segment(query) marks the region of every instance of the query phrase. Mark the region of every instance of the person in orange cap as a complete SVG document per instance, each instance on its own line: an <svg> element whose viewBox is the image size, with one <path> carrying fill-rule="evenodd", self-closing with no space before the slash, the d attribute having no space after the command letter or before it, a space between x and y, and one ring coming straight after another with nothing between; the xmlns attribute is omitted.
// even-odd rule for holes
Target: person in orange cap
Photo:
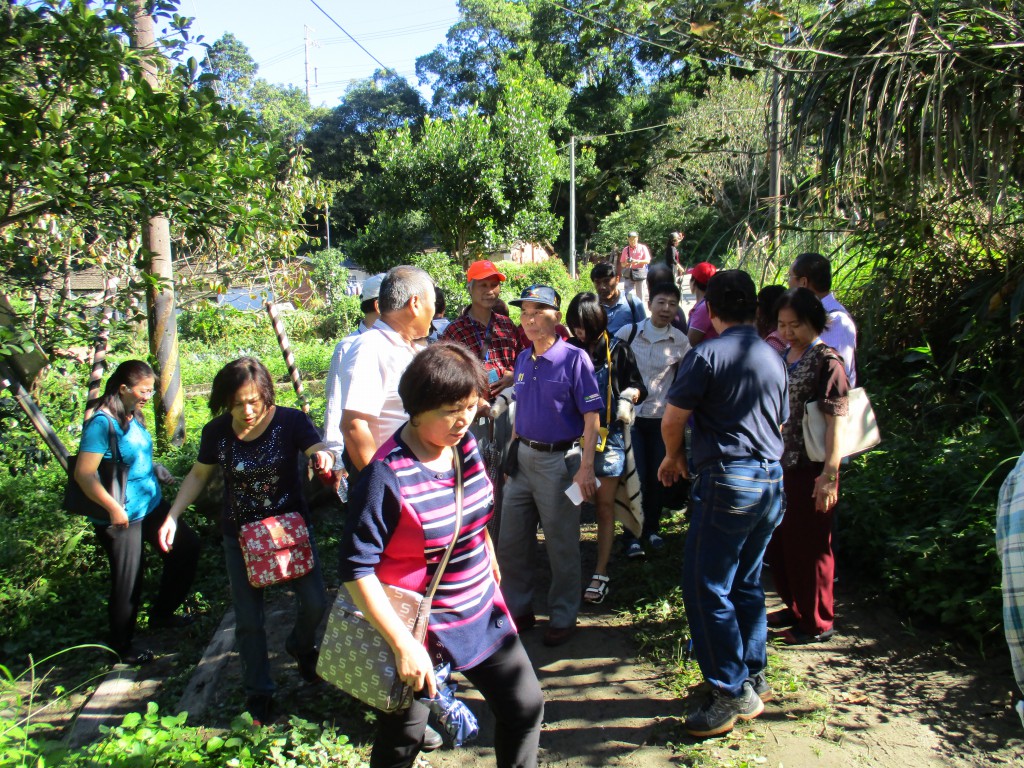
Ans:
<svg viewBox="0 0 1024 768"><path fill-rule="evenodd" d="M516 339L515 325L510 318L494 311L495 304L500 300L501 284L507 279L490 260L481 260L470 265L466 274L468 291L471 303L458 318L450 323L441 336L442 340L460 343L472 352L482 363L488 376L491 400L500 392L512 384L512 373L517 355L523 348Z"/></svg>

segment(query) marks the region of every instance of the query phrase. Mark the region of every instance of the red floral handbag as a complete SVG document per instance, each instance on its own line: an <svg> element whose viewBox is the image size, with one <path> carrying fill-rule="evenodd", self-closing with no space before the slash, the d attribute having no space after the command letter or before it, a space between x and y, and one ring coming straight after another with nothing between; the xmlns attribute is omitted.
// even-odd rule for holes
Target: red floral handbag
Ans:
<svg viewBox="0 0 1024 768"><path fill-rule="evenodd" d="M300 512L292 512L278 516L273 516L241 526L239 530L239 540L250 584L256 588L262 588L273 584L298 578L312 571L314 567L314 558L307 525Z"/></svg>

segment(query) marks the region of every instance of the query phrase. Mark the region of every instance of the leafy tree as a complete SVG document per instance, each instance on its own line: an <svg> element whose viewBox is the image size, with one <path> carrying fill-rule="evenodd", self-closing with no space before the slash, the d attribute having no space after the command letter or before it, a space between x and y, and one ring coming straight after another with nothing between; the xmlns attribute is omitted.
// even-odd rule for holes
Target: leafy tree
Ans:
<svg viewBox="0 0 1024 768"><path fill-rule="evenodd" d="M123 277L122 307L128 309L130 291L142 289L153 278L137 270L139 223L154 215L169 215L182 256L203 244L221 242L216 256L224 273L245 273L257 255L260 266L291 257L303 236L300 211L318 192L300 180L304 167L301 157L291 156L248 113L222 103L192 60L175 66L157 51L130 50L126 39L132 20L121 4L67 0L0 7L0 214L0 289L18 296L27 288L38 298L24 307L32 319L25 325L67 327L74 312L49 298L48 282L76 267L97 264ZM184 34L187 21L173 14L173 6L161 3L156 7L172 28ZM162 74L160 89L154 89L143 78L143 65L156 67ZM53 334L51 341L57 347L62 338Z"/></svg>
<svg viewBox="0 0 1024 768"><path fill-rule="evenodd" d="M266 129L293 144L304 139L311 126L323 113L324 109L311 106L304 90L296 86L272 84L258 76L258 67L245 44L230 32L226 34L209 46L203 62L203 70L216 78L214 88L223 103L249 111Z"/></svg>
<svg viewBox="0 0 1024 768"><path fill-rule="evenodd" d="M426 112L422 98L404 79L378 70L373 76L352 85L346 92L338 107L320 116L304 140L311 158L312 172L321 178L336 182L338 186L331 205L331 231L349 239L369 224L375 210L366 193L366 185L381 171L373 155L376 132L393 131L407 125L416 134Z"/></svg>
<svg viewBox="0 0 1024 768"><path fill-rule="evenodd" d="M548 136L548 123L520 82L511 82L492 118L473 111L444 120L426 118L419 140L415 140L408 125L393 134L380 133L376 156L382 171L374 186L375 197L388 211L396 214L412 208L424 210L438 243L452 256L466 261L495 243L520 238L534 240L550 237L555 224L547 205L558 162L555 148Z"/></svg>

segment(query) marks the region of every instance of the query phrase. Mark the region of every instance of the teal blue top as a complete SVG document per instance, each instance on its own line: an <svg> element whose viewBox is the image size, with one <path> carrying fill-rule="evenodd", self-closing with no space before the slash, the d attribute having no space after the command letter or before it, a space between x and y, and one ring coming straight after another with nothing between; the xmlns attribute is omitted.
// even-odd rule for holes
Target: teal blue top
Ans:
<svg viewBox="0 0 1024 768"><path fill-rule="evenodd" d="M144 518L161 502L162 496L159 483L154 472L152 438L146 429L134 418L129 421L127 430L122 430L116 419L103 412L98 412L84 427L79 449L79 453L98 453L109 459L111 455L109 448L109 423L113 423L122 462L129 467L128 479L126 491L125 510L130 522ZM109 524L109 519L102 520L89 518L93 522L99 524Z"/></svg>

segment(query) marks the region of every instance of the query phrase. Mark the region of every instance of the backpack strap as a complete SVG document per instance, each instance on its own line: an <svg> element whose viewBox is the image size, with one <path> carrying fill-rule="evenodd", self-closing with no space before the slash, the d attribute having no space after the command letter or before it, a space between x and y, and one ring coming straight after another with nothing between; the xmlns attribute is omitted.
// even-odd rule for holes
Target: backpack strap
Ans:
<svg viewBox="0 0 1024 768"><path fill-rule="evenodd" d="M638 323L639 321L637 317L637 301L634 294L631 293L626 296L628 305L629 305L634 324ZM645 316L641 307L641 320Z"/></svg>
<svg viewBox="0 0 1024 768"><path fill-rule="evenodd" d="M635 322L631 324L630 331L626 344L631 345L639 330L639 323Z"/></svg>

